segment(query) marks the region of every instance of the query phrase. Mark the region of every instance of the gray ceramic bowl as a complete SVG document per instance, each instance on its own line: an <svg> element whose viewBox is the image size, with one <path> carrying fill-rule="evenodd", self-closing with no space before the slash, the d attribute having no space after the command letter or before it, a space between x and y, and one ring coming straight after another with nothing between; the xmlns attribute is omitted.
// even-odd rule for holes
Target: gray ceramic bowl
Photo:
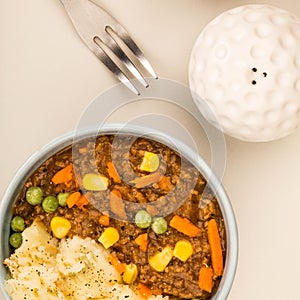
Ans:
<svg viewBox="0 0 300 300"><path fill-rule="evenodd" d="M229 200L223 188L220 183L204 160L196 153L180 141L153 129L150 130L144 127L132 126L125 131L122 124L111 124L106 125L101 128L100 134L123 134L137 136L145 136L162 143L172 148L175 144L180 153L193 164L206 179L210 178L210 187L216 194L221 209L223 214L226 228L227 250L226 262L223 276L217 291L211 300L226 300L229 293L234 279L236 270L238 257L238 235L236 223L233 211ZM44 161L55 153L67 146L72 144L74 136L74 131L56 139L45 146L38 152L32 155L19 170L9 185L0 204L0 285L0 293L1 299L9 300L10 298L6 293L4 287L4 281L8 275L7 270L1 262L10 255L9 243L8 243L10 231L10 221L12 214L12 207L19 192L29 175ZM83 138L93 136L99 131L95 128L89 128L76 133L76 138ZM147 132L151 132L151 134L144 134Z"/></svg>

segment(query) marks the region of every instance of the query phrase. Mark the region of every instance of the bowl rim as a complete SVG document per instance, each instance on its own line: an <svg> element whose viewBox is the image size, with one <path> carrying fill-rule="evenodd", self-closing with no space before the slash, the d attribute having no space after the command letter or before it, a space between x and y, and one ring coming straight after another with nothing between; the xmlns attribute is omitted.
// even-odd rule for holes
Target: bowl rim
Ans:
<svg viewBox="0 0 300 300"><path fill-rule="evenodd" d="M143 126L135 125L127 126L124 131L124 123L112 123L105 124L100 127L95 125L68 132L52 140L28 158L25 162L19 169L9 184L0 202L0 241L1 245L0 252L0 295L5 300L11 299L7 294L4 287L4 281L7 275L7 271L2 262L6 257L6 253L8 253L8 243L2 243L8 238L9 230L9 221L11 217L10 212L15 198L19 191L19 187L23 185L29 174L33 171L44 161L55 153L69 145L71 145L75 137L80 139L96 135L117 134L141 136L160 142L170 147L175 147L167 141L172 141L177 147L180 153L196 167L207 181L209 177L210 187L214 192L223 215L224 219L226 234L226 244L227 248L224 272L218 288L216 292L210 300L225 300L230 292L236 272L238 260L238 253L239 249L238 242L238 231L235 217L233 209L229 199L221 183L201 156L183 142L173 137L158 130Z"/></svg>

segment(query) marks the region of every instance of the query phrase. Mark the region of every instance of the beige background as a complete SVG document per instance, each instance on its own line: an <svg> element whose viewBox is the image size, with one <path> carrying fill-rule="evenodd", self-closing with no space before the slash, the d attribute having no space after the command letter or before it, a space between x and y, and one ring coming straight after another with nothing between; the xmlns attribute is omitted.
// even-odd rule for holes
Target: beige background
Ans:
<svg viewBox="0 0 300 300"><path fill-rule="evenodd" d="M0 135L1 141L0 154L0 192L1 196L17 170L31 154L55 137L74 128L82 112L95 97L118 82L82 43L75 33L71 24L58 0L0 0ZM239 263L235 281L229 297L230 300L251 300L255 299L292 300L300 299L298 292L300 273L300 247L299 222L300 200L299 194L300 172L300 128L295 133L284 139L270 143L250 144L226 137L228 153L227 162L223 183L231 199L236 215L239 229L240 247ZM232 7L248 3L269 3L292 11L300 16L300 2L296 0L249 1L223 0L97 0L107 9L124 25L142 48L156 70L160 77L168 78L187 84L187 75L189 56L194 42L204 25L221 12ZM123 121L145 107L141 104L114 115L111 120ZM197 132L191 120L190 129L198 143L204 145L200 152L206 157L210 157L206 143ZM183 118L178 112L169 109L178 119ZM169 108L161 107L163 111ZM184 122L189 123L185 117Z"/></svg>

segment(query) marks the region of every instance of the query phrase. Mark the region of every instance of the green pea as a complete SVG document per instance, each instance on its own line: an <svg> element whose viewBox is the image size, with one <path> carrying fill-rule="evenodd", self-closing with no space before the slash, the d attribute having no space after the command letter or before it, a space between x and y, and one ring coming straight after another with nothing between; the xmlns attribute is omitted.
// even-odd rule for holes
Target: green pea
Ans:
<svg viewBox="0 0 300 300"><path fill-rule="evenodd" d="M64 207L68 204L67 203L66 201L70 194L71 193L65 192L67 193L59 193L57 197L58 201L60 206Z"/></svg>
<svg viewBox="0 0 300 300"><path fill-rule="evenodd" d="M152 219L151 215L146 211L144 210L139 210L135 216L135 223L138 227L143 229L147 228L151 225Z"/></svg>
<svg viewBox="0 0 300 300"><path fill-rule="evenodd" d="M33 205L37 205L41 203L43 198L43 190L39 187L31 187L27 190L26 195L26 199L29 204Z"/></svg>
<svg viewBox="0 0 300 300"><path fill-rule="evenodd" d="M11 227L13 231L18 232L22 232L25 228L25 222L23 218L19 216L15 216L11 221Z"/></svg>
<svg viewBox="0 0 300 300"><path fill-rule="evenodd" d="M22 242L22 234L20 233L14 233L10 236L9 241L12 247L17 248L19 248L21 246Z"/></svg>
<svg viewBox="0 0 300 300"><path fill-rule="evenodd" d="M42 206L45 212L50 213L52 213L56 211L59 205L58 200L55 196L48 196L43 200L42 205Z"/></svg>
<svg viewBox="0 0 300 300"><path fill-rule="evenodd" d="M168 226L167 222L164 218L160 217L158 217L153 219L153 223L151 225L152 230L157 234L164 234L167 230Z"/></svg>

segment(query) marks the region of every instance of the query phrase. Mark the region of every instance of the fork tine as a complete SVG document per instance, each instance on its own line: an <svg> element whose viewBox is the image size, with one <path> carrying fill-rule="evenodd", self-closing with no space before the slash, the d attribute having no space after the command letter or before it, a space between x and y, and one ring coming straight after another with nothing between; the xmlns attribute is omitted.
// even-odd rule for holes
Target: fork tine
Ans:
<svg viewBox="0 0 300 300"><path fill-rule="evenodd" d="M136 67L121 48L113 37L107 30L107 36L100 38L98 36L96 40L95 38L95 42L101 47L97 42L98 39L114 53L124 64L127 68L133 75L143 86L147 88L149 86L148 84Z"/></svg>
<svg viewBox="0 0 300 300"><path fill-rule="evenodd" d="M141 50L133 40L125 29L124 27L119 24L114 27L115 28L111 27L114 31L123 41L138 59L140 62L153 78L158 79L158 77L153 68L149 62L146 58Z"/></svg>
<svg viewBox="0 0 300 300"><path fill-rule="evenodd" d="M128 78L115 63L99 45L94 41L97 47L94 47L93 52L94 50L94 53L103 64L113 73L114 73L117 78L128 88L134 93L137 95L140 95L140 93Z"/></svg>
<svg viewBox="0 0 300 300"><path fill-rule="evenodd" d="M79 35L89 48L117 78L138 96L139 92L132 82L127 77L124 72L127 74L127 70L123 70L116 63L115 57L111 55L113 53L133 75L143 86L147 87L148 84L139 70L140 63L153 77L158 78L150 64L146 59L140 49L130 37L126 30L119 24L117 20L106 11L98 5L97 0L60 0L62 3ZM127 56L126 51L124 52L122 47L122 43L128 47L139 62L137 65L133 65L135 61L132 55ZM98 44L95 38L99 39L100 43Z"/></svg>

